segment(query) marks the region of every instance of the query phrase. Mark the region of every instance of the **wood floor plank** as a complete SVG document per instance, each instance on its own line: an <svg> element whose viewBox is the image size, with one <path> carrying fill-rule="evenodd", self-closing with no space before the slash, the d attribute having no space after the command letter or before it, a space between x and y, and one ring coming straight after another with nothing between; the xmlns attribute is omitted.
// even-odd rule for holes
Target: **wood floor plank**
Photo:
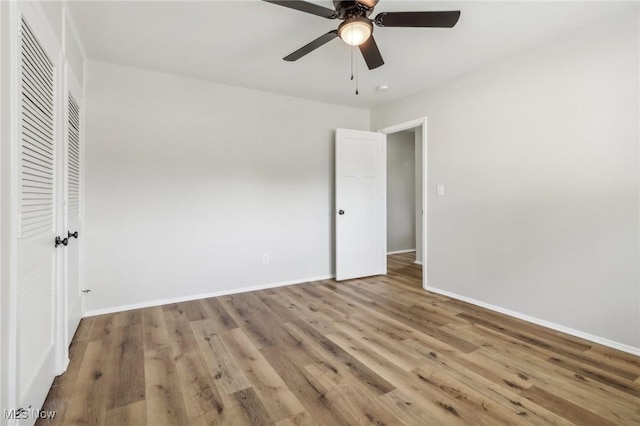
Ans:
<svg viewBox="0 0 640 426"><path fill-rule="evenodd" d="M395 425L399 423L399 420L393 413L386 409L384 402L380 400L375 396L366 392L354 390L346 382L334 387L333 387L326 392L325 397L332 402L341 413L348 413L351 418L355 419L356 424L389 425Z"/></svg>
<svg viewBox="0 0 640 426"><path fill-rule="evenodd" d="M611 362L602 362L603 358L594 357L588 353L591 347L571 341L570 345L559 345L557 341L560 338L553 334L536 331L533 333L526 333L521 330L521 322L511 326L512 330L506 331L505 321L498 323L499 319L495 319L489 322L477 320L472 322L480 323L484 327L491 329L505 335L518 339L545 351L549 357L558 357L561 364L566 359L565 365L572 365L578 364L584 368L589 369L603 370L608 382L615 382L616 378L612 376L618 376L622 379L632 381L636 379L640 373L640 368L634 366ZM466 315L458 315L462 318ZM562 342L567 341L563 337ZM490 315L495 318L495 314ZM449 328L454 325L448 325Z"/></svg>
<svg viewBox="0 0 640 426"><path fill-rule="evenodd" d="M575 373L598 381L603 384L629 394L635 398L640 398L640 386L633 382L610 373L602 369L596 368L590 365L586 365L575 361L566 357L558 356L551 356L547 361L551 363L574 372Z"/></svg>
<svg viewBox="0 0 640 426"><path fill-rule="evenodd" d="M583 356L591 360L591 364L606 369L611 372L618 370L617 374L630 380L635 380L640 378L640 362L634 362L629 358L626 359L598 349L599 348L592 348L584 352L583 351Z"/></svg>
<svg viewBox="0 0 640 426"><path fill-rule="evenodd" d="M274 424L277 426L314 426L318 425L312 418L310 414L306 411L290 418L279 421Z"/></svg>
<svg viewBox="0 0 640 426"><path fill-rule="evenodd" d="M433 314L440 318L448 320L447 323L467 323L459 318L457 314L463 312L459 309L453 308L450 306L441 306L442 302L437 299L430 297L424 297L425 292L420 290L422 294L416 294L416 289L404 290L392 280L381 278L379 282L372 282L361 280L354 280L354 288L362 289L385 298L397 301L401 301L408 306L412 306Z"/></svg>
<svg viewBox="0 0 640 426"><path fill-rule="evenodd" d="M478 417L478 414L483 414L479 408L470 405L464 404L445 393L427 386L419 376L407 372L385 359L374 351L366 347L364 343L347 334L339 333L327 336L333 341L360 361L379 374L385 379L413 397L427 398L434 406L439 407L439 413L441 417L445 417L449 422L458 419L467 424L474 422L485 425L502 424L496 417Z"/></svg>
<svg viewBox="0 0 640 426"><path fill-rule="evenodd" d="M251 342L241 329L237 328L229 331L225 336L225 340L237 363L251 384L259 398L269 413L272 420L277 421L292 418L306 410L286 384L260 352Z"/></svg>
<svg viewBox="0 0 640 426"><path fill-rule="evenodd" d="M154 350L164 346L169 346L170 342L166 327L163 311L161 307L153 307L144 310L142 319L143 327L143 334L144 350L147 351Z"/></svg>
<svg viewBox="0 0 640 426"><path fill-rule="evenodd" d="M191 301L189 302L184 302L176 303L176 307L179 311L183 312L186 317L188 321L196 321L203 320L208 318L205 311L200 303Z"/></svg>
<svg viewBox="0 0 640 426"><path fill-rule="evenodd" d="M89 343L88 339L91 335L87 333L75 333L80 339L72 341L69 350L69 354L70 360L68 368L68 374L64 374L56 377L53 382L41 411L52 411L56 413L55 419L43 419L39 418L36 422L36 426L46 426L56 424L56 417L61 417L67 410L70 399L68 396L70 392L77 388L77 380L80 373L80 369Z"/></svg>
<svg viewBox="0 0 640 426"><path fill-rule="evenodd" d="M613 361L617 364L622 364L627 367L634 368L636 372L640 375L640 357L604 346L595 344L586 352L588 353L596 355L606 363Z"/></svg>
<svg viewBox="0 0 640 426"><path fill-rule="evenodd" d="M347 372L366 387L372 392L376 394L383 394L393 390L395 386L383 378L373 370L351 355L334 342L327 336L321 334L310 325L302 321L285 324L288 328L302 338L306 336L311 339L307 343L322 355L323 359L320 363L330 369L336 372L340 371Z"/></svg>
<svg viewBox="0 0 640 426"><path fill-rule="evenodd" d="M143 310L139 309L129 310L120 312L115 314L116 318L116 326L121 327L138 325L142 323L142 316Z"/></svg>
<svg viewBox="0 0 640 426"><path fill-rule="evenodd" d="M525 423L535 425L542 425L555 424L559 425L570 424L567 420L544 408L522 397L516 389L503 386L486 378L473 369L469 369L453 364L444 364L444 368L431 366L413 371L427 378L431 383L457 398L468 398L473 400L475 405L480 407L488 413L495 413L490 417L499 417L509 424L518 424ZM468 357L473 355L463 354Z"/></svg>
<svg viewBox="0 0 640 426"><path fill-rule="evenodd" d="M418 340L414 339L407 339L400 345L407 350L415 352L417 354L422 355L423 362L422 366L443 369L446 371L453 369L460 370L464 373L472 372L477 376L469 380L477 380L478 375L506 388L522 390L532 386L528 381L527 377L522 374L518 374L503 367L498 363L485 358L479 359L473 355L483 350L476 351L470 354L461 353L454 351L441 350L428 342L425 344Z"/></svg>
<svg viewBox="0 0 640 426"><path fill-rule="evenodd" d="M98 316L92 318L93 322L93 326L91 329L91 335L89 339L91 341L104 341L110 338L113 330L119 326L119 321L120 317L116 314L107 314Z"/></svg>
<svg viewBox="0 0 640 426"><path fill-rule="evenodd" d="M321 425L345 425L356 424L355 419L349 417L348 413L339 412L333 403L325 397L326 390L304 368L298 365L290 358L284 357L277 346L271 346L260 350L263 355L278 374L291 389L295 389L296 396L317 423Z"/></svg>
<svg viewBox="0 0 640 426"><path fill-rule="evenodd" d="M490 350L484 349L469 355L484 363L489 359L500 363L504 370L511 371L517 375L525 378L529 386L521 388L516 380L505 382L516 391L521 392L533 386L543 389L551 389L553 393L566 400L606 418L612 419L621 424L640 424L640 410L637 403L637 399L615 389L603 386L599 382L574 374L556 366L533 357L528 358L524 355L517 359L506 353L497 352L494 348Z"/></svg>
<svg viewBox="0 0 640 426"><path fill-rule="evenodd" d="M64 425L104 425L107 408L105 403L108 399L113 377L111 373L112 369L109 363L111 352L110 348L111 342L110 337L103 340L92 341L87 344L75 384L68 394L69 402L62 416L55 416Z"/></svg>
<svg viewBox="0 0 640 426"><path fill-rule="evenodd" d="M160 426L171 425L187 425L189 420L183 396L183 392L171 351L170 347L162 347L155 350L144 352L145 361L144 368L146 392L147 424Z"/></svg>
<svg viewBox="0 0 640 426"><path fill-rule="evenodd" d="M526 321L515 317L506 316L497 312L485 309L484 308L461 301L450 299L445 304L456 306L464 309L463 316L474 316L478 322L480 320L490 322L494 326L503 327L503 331L523 331L529 334L557 344L559 348L569 348L578 351L585 351L593 348L596 344L577 337L573 336L535 324Z"/></svg>
<svg viewBox="0 0 640 426"><path fill-rule="evenodd" d="M497 344L490 347L486 347L468 356L475 356L494 362L498 362L502 367L504 371L514 371L528 383L536 383L540 388L555 387L555 392L567 392L568 398L575 397L584 397L583 404L591 406L598 405L601 401L606 406L615 406L620 402L624 402L633 406L638 398L614 387L605 385L598 381L552 363L545 359L541 359L536 356L521 352L512 352L509 347ZM589 399L592 403L586 404Z"/></svg>
<svg viewBox="0 0 640 426"><path fill-rule="evenodd" d="M183 397L185 404L190 425L205 425L231 423L228 410L225 411L225 405L224 400L214 383L206 364L202 356L201 352L187 352L175 360L176 368L181 385Z"/></svg>
<svg viewBox="0 0 640 426"><path fill-rule="evenodd" d="M192 328L197 342L199 346L214 382L220 392L229 395L251 387L251 384L244 374L238 363L222 339L218 334L214 324L208 320L204 320L190 323Z"/></svg>
<svg viewBox="0 0 640 426"><path fill-rule="evenodd" d="M496 403L486 394L464 386L464 383L456 380L451 380L447 374L436 369L419 368L412 372L421 380L423 386L421 389L427 394L432 396L440 406L450 411L453 415L458 416L470 424L475 421L479 424L484 423L484 418L491 418L491 423L504 425L517 424L523 421L518 417L529 413L520 407L507 407ZM473 420L477 415L482 419Z"/></svg>
<svg viewBox="0 0 640 426"><path fill-rule="evenodd" d="M163 307L163 314L167 332L169 337L169 341L171 352L174 357L178 357L185 353L193 352L199 350L199 345L195 337L186 313L182 310L178 304L171 304Z"/></svg>
<svg viewBox="0 0 640 426"><path fill-rule="evenodd" d="M132 322L132 325L117 328L114 337L114 349L109 360L110 366L115 372L111 385L107 406L107 410L132 404L145 399L145 380L144 375L139 373L144 370L144 363L143 340L142 324L138 322Z"/></svg>
<svg viewBox="0 0 640 426"><path fill-rule="evenodd" d="M302 320L307 322L320 332L325 333L335 331L332 324L334 318L324 312L321 305L317 303L319 301L312 299L308 299L296 288L300 286L290 286L279 290L274 296L277 301L296 313L298 320Z"/></svg>
<svg viewBox="0 0 640 426"><path fill-rule="evenodd" d="M344 374L328 363L321 362L319 363L306 365L304 368L315 380L324 389L328 390L328 391L349 380L348 375Z"/></svg>
<svg viewBox="0 0 640 426"><path fill-rule="evenodd" d="M474 324L479 324L487 328L491 329L545 349L551 350L555 347L567 347L578 351L582 351L592 348L588 343L577 343L571 338L563 336L559 337L551 333L542 333L533 327L529 327L529 332L523 331L523 325L524 321L517 322L515 318L501 319L492 313L483 312L482 314L461 313L456 315Z"/></svg>
<svg viewBox="0 0 640 426"><path fill-rule="evenodd" d="M298 319L296 315L292 313L275 299L266 292L265 291L261 291L254 294L257 300L265 306L278 317L279 322L285 322L294 321Z"/></svg>
<svg viewBox="0 0 640 426"><path fill-rule="evenodd" d="M255 391L251 388L238 391L232 395L236 400L241 408L242 417L252 426L270 425L272 422L269 413L260 400Z"/></svg>
<svg viewBox="0 0 640 426"><path fill-rule="evenodd" d="M617 423L601 417L579 406L537 387L533 387L521 392L522 396L557 413L557 414L578 425L609 426L615 426Z"/></svg>
<svg viewBox="0 0 640 426"><path fill-rule="evenodd" d="M348 334L361 342L365 342L367 346L394 364L407 371L417 368L421 363L420 359L409 352L403 350L397 343L386 341L382 338L377 338L375 330L363 324L356 325L353 321L346 322L336 321L334 323L337 329L343 333Z"/></svg>
<svg viewBox="0 0 640 426"><path fill-rule="evenodd" d="M367 300L375 301L391 309L399 310L403 310L408 313L413 314L435 326L440 326L453 323L466 323L466 321L451 313L442 315L446 310L441 308L437 308L426 299L416 298L414 294L403 298L401 294L399 295L392 291L392 286L389 293L384 292L374 291L368 286L360 280L355 280L354 287L349 291L356 292L356 288L359 295L366 296Z"/></svg>
<svg viewBox="0 0 640 426"><path fill-rule="evenodd" d="M146 403L145 399L128 405L122 406L108 410L106 416L105 425L110 426L135 426L147 424Z"/></svg>
<svg viewBox="0 0 640 426"><path fill-rule="evenodd" d="M195 303L198 303L205 314L207 319L215 323L215 328L221 330L227 330L239 327L238 326L234 319L229 314L217 298L208 298L206 299L201 299Z"/></svg>
<svg viewBox="0 0 640 426"><path fill-rule="evenodd" d="M328 280L83 318L71 344L69 369L53 383L43 409L58 411L54 419L38 421L37 425L231 425L448 425L640 425L640 357L628 354L422 289L421 266L414 264L415 252L389 256L387 275L339 282Z"/></svg>
<svg viewBox="0 0 640 426"><path fill-rule="evenodd" d="M238 295L225 297L221 299L221 304L231 316L236 323L240 324L247 334L258 348L267 347L273 345L276 341L277 336L272 333L269 326L255 316L252 304L248 302L242 295Z"/></svg>
<svg viewBox="0 0 640 426"><path fill-rule="evenodd" d="M346 302L348 307L350 302L353 308L359 307L364 308L368 308L372 311L376 311L399 321L412 328L424 330L429 334L435 336L440 340L449 344L464 352L471 352L478 349L479 347L469 342L440 330L440 324L434 323L428 319L422 318L420 316L407 313L403 309L391 308L386 306L386 302L381 302L367 298L351 290L341 288L335 284L324 284L329 288L335 290L338 298L345 297L352 301Z"/></svg>
<svg viewBox="0 0 640 426"><path fill-rule="evenodd" d="M96 317L90 317L82 319L73 337L73 342L82 342L90 340L92 335Z"/></svg>
<svg viewBox="0 0 640 426"><path fill-rule="evenodd" d="M379 396L379 400L385 404L385 408L399 420L398 424L409 425L434 425L432 426L443 425L451 426L465 425L464 420L457 418L453 418L450 416L444 417L436 410L432 407L421 403L419 398L413 398L400 389L395 389L389 393Z"/></svg>

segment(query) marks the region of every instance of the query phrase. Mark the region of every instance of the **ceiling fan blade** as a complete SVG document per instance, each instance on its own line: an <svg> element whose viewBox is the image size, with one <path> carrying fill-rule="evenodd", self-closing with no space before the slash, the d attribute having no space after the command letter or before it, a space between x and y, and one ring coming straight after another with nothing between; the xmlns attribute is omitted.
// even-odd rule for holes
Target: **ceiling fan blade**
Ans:
<svg viewBox="0 0 640 426"><path fill-rule="evenodd" d="M426 11L424 12L384 12L377 15L375 19L376 26L384 27L430 27L451 28L456 25L460 16L460 11Z"/></svg>
<svg viewBox="0 0 640 426"><path fill-rule="evenodd" d="M367 65L370 70L377 68L383 65L384 61L381 55L381 53L372 34L364 43L359 46L359 48L364 58Z"/></svg>
<svg viewBox="0 0 640 426"><path fill-rule="evenodd" d="M307 13L322 17L329 19L333 19L337 18L337 14L334 10L327 8L311 3L305 1L297 0L286 0L282 1L272 0L263 0L263 1Z"/></svg>
<svg viewBox="0 0 640 426"><path fill-rule="evenodd" d="M294 52L283 58L286 61L295 61L308 54L325 44L339 36L337 30L333 30L323 35Z"/></svg>

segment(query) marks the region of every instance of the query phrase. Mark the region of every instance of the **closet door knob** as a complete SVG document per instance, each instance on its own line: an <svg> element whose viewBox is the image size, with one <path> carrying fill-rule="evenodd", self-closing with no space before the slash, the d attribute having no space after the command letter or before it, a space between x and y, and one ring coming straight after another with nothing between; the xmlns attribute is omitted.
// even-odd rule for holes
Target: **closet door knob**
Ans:
<svg viewBox="0 0 640 426"><path fill-rule="evenodd" d="M69 230L68 233L68 238L72 238L72 237L77 239L78 237L78 231L76 231L73 233L72 234Z"/></svg>
<svg viewBox="0 0 640 426"><path fill-rule="evenodd" d="M344 210L339 210L338 213L340 215L344 215L345 211L344 213Z"/></svg>
<svg viewBox="0 0 640 426"><path fill-rule="evenodd" d="M60 236L56 236L55 241L55 245L56 249L59 245L67 246L68 242L68 238L65 238L63 240Z"/></svg>

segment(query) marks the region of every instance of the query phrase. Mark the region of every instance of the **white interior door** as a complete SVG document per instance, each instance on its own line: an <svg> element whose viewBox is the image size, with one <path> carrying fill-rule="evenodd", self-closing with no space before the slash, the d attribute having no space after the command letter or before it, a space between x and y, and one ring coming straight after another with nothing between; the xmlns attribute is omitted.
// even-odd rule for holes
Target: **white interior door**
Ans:
<svg viewBox="0 0 640 426"><path fill-rule="evenodd" d="M57 371L59 341L57 337L59 312L57 282L57 254L54 242L58 216L56 210L60 187L57 172L57 142L56 109L57 85L56 48L51 43L52 37L43 23L32 14L33 19L26 18L26 14L20 16L18 44L17 77L18 121L17 125L18 147L18 179L17 183L18 213L16 320L17 350L16 363L17 404L22 408L40 408ZM30 10L25 3L24 10Z"/></svg>
<svg viewBox="0 0 640 426"><path fill-rule="evenodd" d="M80 271L80 259L81 217L80 200L81 196L80 185L81 160L80 107L70 90L67 96L66 145L66 171L65 175L66 197L65 205L68 243L66 257L67 262L66 275L66 316L65 345L69 345L81 320L82 314Z"/></svg>
<svg viewBox="0 0 640 426"><path fill-rule="evenodd" d="M374 275L386 274L386 135L380 133L342 129L337 129L336 134L336 267L336 280L343 280Z"/></svg>

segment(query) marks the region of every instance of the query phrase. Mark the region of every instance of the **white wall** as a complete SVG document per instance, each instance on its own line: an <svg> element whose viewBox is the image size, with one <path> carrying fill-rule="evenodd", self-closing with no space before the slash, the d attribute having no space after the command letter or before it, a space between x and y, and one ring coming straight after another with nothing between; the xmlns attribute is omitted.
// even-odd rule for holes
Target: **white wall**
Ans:
<svg viewBox="0 0 640 426"><path fill-rule="evenodd" d="M444 86L372 111L372 128L381 128L428 115L428 284L427 285L608 340L640 348L639 208L639 50L638 16L637 12L579 32L479 71ZM435 197L436 184L445 184L446 197Z"/></svg>
<svg viewBox="0 0 640 426"><path fill-rule="evenodd" d="M85 287L93 291L85 299L89 314L133 304L147 304L162 300L210 293L235 291L250 287L330 276L334 271L334 132L335 128L369 129L369 113L365 110L344 107L103 63L89 61L86 70L86 124ZM263 265L263 253L270 254L270 262Z"/></svg>
<svg viewBox="0 0 640 426"><path fill-rule="evenodd" d="M415 207L415 137L413 131L404 131L387 135L387 251L392 252L416 249Z"/></svg>

